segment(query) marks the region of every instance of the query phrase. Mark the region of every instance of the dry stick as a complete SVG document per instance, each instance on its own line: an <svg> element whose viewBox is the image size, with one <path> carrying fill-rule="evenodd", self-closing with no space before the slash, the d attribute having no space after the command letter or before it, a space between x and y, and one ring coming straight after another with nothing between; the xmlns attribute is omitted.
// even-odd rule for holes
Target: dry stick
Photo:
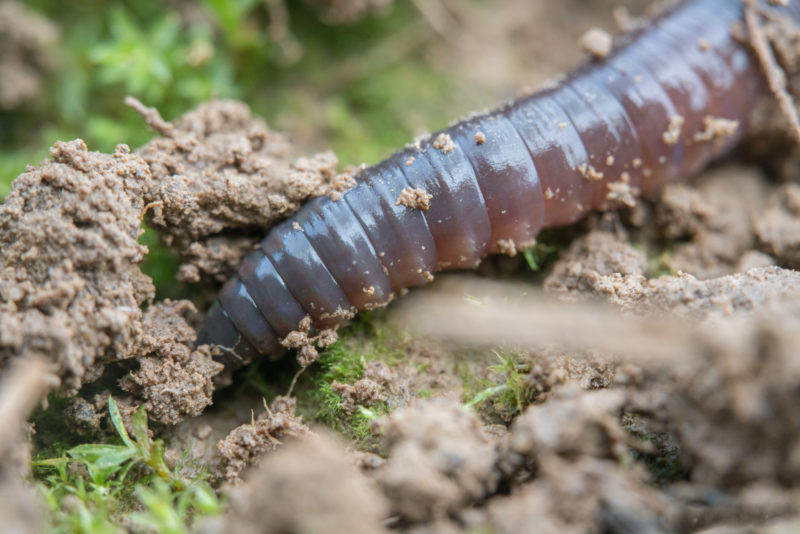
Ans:
<svg viewBox="0 0 800 534"><path fill-rule="evenodd" d="M291 382L290 386L286 395L287 396L291 397L295 386L299 378L304 372L308 366L307 364L306 366L302 366L294 376Z"/></svg>
<svg viewBox="0 0 800 534"><path fill-rule="evenodd" d="M783 114L789 121L792 132L797 140L800 141L800 117L795 104L787 88L787 81L785 73L779 65L767 38L759 22L759 16L760 10L757 4L757 0L745 0L745 20L748 31L750 43L755 51L767 79L770 89L777 100Z"/></svg>
<svg viewBox="0 0 800 534"><path fill-rule="evenodd" d="M126 105L132 108L140 114L151 128L164 136L171 138L174 134L174 128L172 124L164 120L158 111L155 107L147 107L140 101L134 97L128 96L124 101Z"/></svg>

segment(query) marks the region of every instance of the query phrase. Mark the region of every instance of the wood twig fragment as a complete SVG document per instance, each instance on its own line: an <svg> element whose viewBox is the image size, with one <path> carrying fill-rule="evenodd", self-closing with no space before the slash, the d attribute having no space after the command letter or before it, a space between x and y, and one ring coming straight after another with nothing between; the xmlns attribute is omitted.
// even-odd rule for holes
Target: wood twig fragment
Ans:
<svg viewBox="0 0 800 534"><path fill-rule="evenodd" d="M778 63L768 38L760 22L762 13L757 0L745 0L745 21L747 28L749 41L757 56L768 82L769 86L779 105L782 113L790 123L790 127L797 141L800 142L800 114L798 114L797 106L788 90L786 74Z"/></svg>
<svg viewBox="0 0 800 534"><path fill-rule="evenodd" d="M131 96L127 96L124 101L125 104L133 109L140 114L151 128L162 135L166 137L172 138L174 134L174 128L172 124L164 120L158 111L155 107L148 107L136 98Z"/></svg>

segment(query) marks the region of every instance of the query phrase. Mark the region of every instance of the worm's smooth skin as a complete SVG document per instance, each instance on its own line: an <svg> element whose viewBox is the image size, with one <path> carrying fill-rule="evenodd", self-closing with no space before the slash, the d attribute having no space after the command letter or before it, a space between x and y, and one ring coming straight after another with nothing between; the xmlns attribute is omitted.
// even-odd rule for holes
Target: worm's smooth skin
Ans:
<svg viewBox="0 0 800 534"><path fill-rule="evenodd" d="M744 19L740 0L692 0L675 8L638 33L622 38L608 58L584 66L552 88L512 102L496 110L459 122L359 173L357 185L336 202L324 196L311 201L294 216L273 228L257 250L249 254L210 310L198 341L222 347L229 364L249 360L260 354L274 355L283 351L279 342L308 314L317 329L337 325L357 311L383 305L406 288L427 283L436 270L474 268L485 255L530 245L542 228L565 225L608 203L609 183L628 184L647 196L672 181L691 175L737 143L751 109L766 91L761 69L747 45L731 36L731 28ZM403 190L410 187L431 194L428 210L396 204ZM738 122L738 127L708 140L708 119ZM798 0L781 10L800 22Z"/></svg>

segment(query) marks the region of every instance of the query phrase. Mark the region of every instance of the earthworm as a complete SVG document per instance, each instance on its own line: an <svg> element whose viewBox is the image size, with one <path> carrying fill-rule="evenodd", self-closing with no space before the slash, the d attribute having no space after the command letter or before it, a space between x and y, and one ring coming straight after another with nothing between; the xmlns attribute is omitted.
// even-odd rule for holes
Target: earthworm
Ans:
<svg viewBox="0 0 800 534"><path fill-rule="evenodd" d="M741 136L753 106L767 91L762 70L748 44L732 35L732 28L743 21L744 4L737 0L694 0L682 3L652 21L647 27L618 40L610 54L587 64L550 87L487 112L469 117L409 146L356 175L357 184L337 200L321 196L309 202L292 217L273 228L257 249L248 255L211 308L197 342L220 346L228 363L247 361L259 354L281 354L281 341L308 315L317 330L336 326L360 310L382 306L409 287L424 284L439 270L474 268L487 253L514 252L533 243L540 229L571 224L592 209L605 208L629 192L651 195L669 182L689 176L733 146ZM800 8L795 0L789 6L773 7L800 21Z"/></svg>

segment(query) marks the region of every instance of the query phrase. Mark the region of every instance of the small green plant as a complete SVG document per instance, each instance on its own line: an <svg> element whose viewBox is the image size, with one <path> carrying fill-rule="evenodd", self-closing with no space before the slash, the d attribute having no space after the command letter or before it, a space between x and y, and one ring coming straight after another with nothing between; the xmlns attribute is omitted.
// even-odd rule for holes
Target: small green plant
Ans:
<svg viewBox="0 0 800 534"><path fill-rule="evenodd" d="M113 398L109 398L109 415L122 444L83 444L70 448L60 457L34 461L33 465L40 478L39 488L49 506L52 532L75 532L97 534L125 532L121 525L132 523L162 533L177 534L187 532L192 519L201 516L222 514L222 505L203 474L188 481L165 463L163 442L151 438L144 408L138 408L132 419L133 438L128 434L118 407Z"/></svg>
<svg viewBox="0 0 800 534"><path fill-rule="evenodd" d="M535 398L537 391L530 385L529 378L531 367L530 361L518 354L513 353L506 355L499 353L495 353L500 363L486 368L489 373L500 377L501 382L487 378L482 379L470 387L465 388L465 392L474 391L479 388L469 399L465 404L465 408L476 410L491 402L491 408L501 419L510 421L513 416L522 412Z"/></svg>

